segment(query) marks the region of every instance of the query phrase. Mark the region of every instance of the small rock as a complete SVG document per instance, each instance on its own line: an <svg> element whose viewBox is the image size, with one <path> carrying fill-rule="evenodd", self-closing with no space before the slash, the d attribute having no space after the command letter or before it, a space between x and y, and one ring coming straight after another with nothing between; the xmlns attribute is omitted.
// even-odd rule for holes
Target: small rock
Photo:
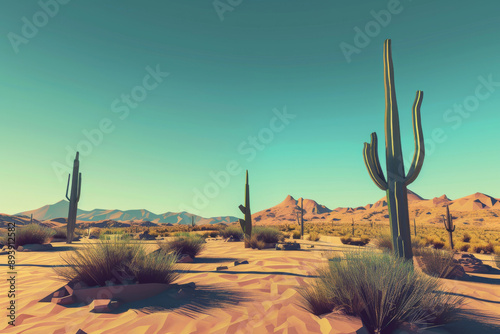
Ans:
<svg viewBox="0 0 500 334"><path fill-rule="evenodd" d="M80 329L75 333L78 334L88 334L86 332Z"/></svg>
<svg viewBox="0 0 500 334"><path fill-rule="evenodd" d="M196 288L196 284L193 282L192 282L185 284L186 289L187 288L191 288L194 289Z"/></svg>
<svg viewBox="0 0 500 334"><path fill-rule="evenodd" d="M246 260L238 261L238 260L234 262L234 266L236 266L244 264L248 264L249 262Z"/></svg>
<svg viewBox="0 0 500 334"><path fill-rule="evenodd" d="M55 303L59 305L67 305L75 303L76 301L73 295L68 295L68 296L53 298L51 300L52 303Z"/></svg>
<svg viewBox="0 0 500 334"><path fill-rule="evenodd" d="M215 269L218 271L220 271L228 269L228 267L226 266L220 266Z"/></svg>
<svg viewBox="0 0 500 334"><path fill-rule="evenodd" d="M19 251L19 252L24 250L24 247L22 246L18 246L17 251Z"/></svg>
<svg viewBox="0 0 500 334"><path fill-rule="evenodd" d="M94 299L90 305L89 306L91 310L91 312L100 313L107 313L112 311L113 305L110 299Z"/></svg>
<svg viewBox="0 0 500 334"><path fill-rule="evenodd" d="M60 289L53 293L53 297L56 298L64 297L64 296L68 295L68 291L67 293L66 289L62 288L63 289Z"/></svg>

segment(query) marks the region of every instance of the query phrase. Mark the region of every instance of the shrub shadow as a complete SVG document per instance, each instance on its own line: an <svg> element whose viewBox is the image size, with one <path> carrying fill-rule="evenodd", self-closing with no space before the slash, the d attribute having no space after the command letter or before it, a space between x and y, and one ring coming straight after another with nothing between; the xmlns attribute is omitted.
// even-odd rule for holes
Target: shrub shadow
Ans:
<svg viewBox="0 0 500 334"><path fill-rule="evenodd" d="M170 288L159 294L153 297L133 302L126 303L121 305L111 313L124 313L129 310L134 310L149 314L157 312L166 312L170 311L182 314L195 319L196 314L207 314L207 310L218 308L237 307L238 304L249 300L248 295L238 291L229 290L220 285L199 285L194 288L184 285L173 284Z"/></svg>
<svg viewBox="0 0 500 334"><path fill-rule="evenodd" d="M216 263L229 262L233 262L241 259L233 258L219 258L201 257L196 257L193 259L193 263Z"/></svg>

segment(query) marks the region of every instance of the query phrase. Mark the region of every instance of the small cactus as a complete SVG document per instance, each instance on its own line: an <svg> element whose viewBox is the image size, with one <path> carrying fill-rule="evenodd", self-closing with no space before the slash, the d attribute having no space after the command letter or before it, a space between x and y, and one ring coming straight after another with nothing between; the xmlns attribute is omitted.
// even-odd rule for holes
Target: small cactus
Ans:
<svg viewBox="0 0 500 334"><path fill-rule="evenodd" d="M252 226L252 220L250 208L250 199L249 190L248 175L248 171L246 171L246 175L245 198L245 206L241 205L240 204L239 208L246 218L242 219L239 219L240 224L245 238L245 248L250 248L249 242L251 238Z"/></svg>
<svg viewBox="0 0 500 334"><path fill-rule="evenodd" d="M69 208L67 224L67 238L66 243L71 245L73 238L74 232L76 224L76 219L78 204L80 198L81 190L81 185L82 179L81 174L79 171L79 152L77 152L74 162L70 197L68 197L68 190L69 190L71 174L69 174L68 179L67 187L66 196L69 202Z"/></svg>
<svg viewBox="0 0 500 334"><path fill-rule="evenodd" d="M454 248L453 240L453 236L452 235L455 230L455 227L452 220L452 215L450 214L448 205L446 205L446 218L443 218L443 222L446 230L448 231L449 235L450 248L453 250Z"/></svg>
<svg viewBox="0 0 500 334"><path fill-rule="evenodd" d="M301 198L301 206L300 210L301 214L301 239L304 239L304 221L303 217L304 213L303 206L303 198Z"/></svg>

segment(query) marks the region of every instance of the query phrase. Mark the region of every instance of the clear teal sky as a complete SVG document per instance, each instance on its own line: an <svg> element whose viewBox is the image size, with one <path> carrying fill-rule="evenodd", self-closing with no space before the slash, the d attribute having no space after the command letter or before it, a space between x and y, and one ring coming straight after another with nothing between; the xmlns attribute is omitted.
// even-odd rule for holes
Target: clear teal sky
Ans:
<svg viewBox="0 0 500 334"><path fill-rule="evenodd" d="M11 214L59 201L65 197L68 148L80 147L83 184L79 208L147 209L156 213L185 210L204 216L239 215L238 205L244 202L244 169L249 169L253 213L281 202L287 196L311 198L331 208L370 204L384 196L369 177L362 158L363 144L374 130L378 133L380 162L385 170L382 42L391 37L404 153L410 161L414 149L410 110L416 90L423 90L422 119L427 151L422 172L410 188L427 199L446 193L452 199L480 191L500 198L500 148L498 138L500 122L499 1L491 0L473 4L469 1L372 1L242 1L238 6L215 9L211 1L62 1L56 9L54 1L43 0L52 16L43 13L38 1L3 1L0 8L0 116L1 131L0 160L0 212ZM210 172L226 171L228 162L235 171L227 184L214 186ZM102 122L106 131L100 139L95 133L93 145L82 132L98 129ZM285 109L292 117L284 127L275 117ZM369 29L369 42L356 39L356 29ZM466 103L471 111L459 116L453 105ZM392 12L390 20L381 13L377 24L373 14L389 8ZM342 50L348 43L358 50L346 58ZM204 202L195 196L195 189L210 194ZM444 142L431 141L433 131L445 137ZM490 79L494 82L486 88L479 77ZM258 138L254 149L249 136ZM148 75L158 69L157 80ZM137 100L123 100L132 94Z"/></svg>

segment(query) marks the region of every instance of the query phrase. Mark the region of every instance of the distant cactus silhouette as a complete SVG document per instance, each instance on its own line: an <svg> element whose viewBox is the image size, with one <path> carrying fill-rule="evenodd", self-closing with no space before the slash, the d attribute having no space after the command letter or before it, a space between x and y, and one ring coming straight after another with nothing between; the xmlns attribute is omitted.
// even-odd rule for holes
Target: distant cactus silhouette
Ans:
<svg viewBox="0 0 500 334"><path fill-rule="evenodd" d="M385 132L386 154L387 182L381 169L377 151L377 136L375 132L371 134L371 144L364 143L363 155L365 164L372 179L377 186L386 192L390 221L393 248L396 254L409 260L413 258L411 243L407 194L407 186L416 179L422 168L425 152L420 113L420 108L423 96L423 91L417 91L412 110L413 129L416 148L414 154L412 163L409 172L405 175L399 127L399 120L394 80L394 74L391 50L391 40L387 39L384 44L384 72L385 94Z"/></svg>
<svg viewBox="0 0 500 334"><path fill-rule="evenodd" d="M453 235L452 235L455 230L456 226L454 226L452 219L452 215L450 214L448 205L446 205L446 218L443 218L443 222L446 230L448 231L449 235L450 248L453 250L454 246L453 241Z"/></svg>
<svg viewBox="0 0 500 334"><path fill-rule="evenodd" d="M78 203L80 198L81 190L81 181L82 179L81 174L79 171L79 152L77 152L74 162L70 197L68 197L68 193L70 182L71 174L69 174L67 187L66 196L69 202L69 209L67 223L67 239L66 243L68 244L72 243L75 228L76 224L76 219Z"/></svg>
<svg viewBox="0 0 500 334"><path fill-rule="evenodd" d="M301 239L304 239L304 221L303 217L304 213L303 206L303 198L301 198L301 206L300 210L301 214Z"/></svg>
<svg viewBox="0 0 500 334"><path fill-rule="evenodd" d="M244 234L245 242L245 248L250 248L249 242L251 238L252 226L252 221L250 207L249 182L248 184L248 169L246 172L245 200L245 206L241 205L240 204L239 208L246 218L242 219L239 219L240 224Z"/></svg>
<svg viewBox="0 0 500 334"><path fill-rule="evenodd" d="M191 224L193 228L195 225L194 220L194 216L192 216L192 219Z"/></svg>
<svg viewBox="0 0 500 334"><path fill-rule="evenodd" d="M414 235L417 236L416 221L414 217Z"/></svg>

